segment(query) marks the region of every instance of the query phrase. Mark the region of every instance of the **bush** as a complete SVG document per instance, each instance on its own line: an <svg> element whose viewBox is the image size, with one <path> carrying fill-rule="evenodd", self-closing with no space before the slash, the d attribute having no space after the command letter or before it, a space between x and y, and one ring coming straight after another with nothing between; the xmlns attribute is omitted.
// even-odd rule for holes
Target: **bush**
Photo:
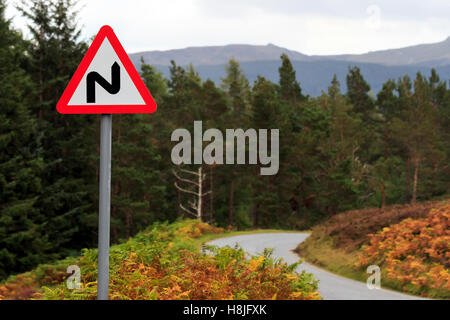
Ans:
<svg viewBox="0 0 450 320"><path fill-rule="evenodd" d="M199 252L197 239L207 234L224 233L223 229L214 227L196 220L185 220L170 224L155 224L126 242L119 245L112 246L110 252L110 299L256 299L320 299L317 289L317 283L309 273L296 274L294 270L296 265L288 265L280 260L272 259L270 250L261 255L247 258L242 249L229 247L223 248L207 247L211 255ZM69 291L63 278L55 283L42 282L43 277L36 279L36 269L25 277L31 281L31 286L21 278L11 279L0 288L0 294L5 299L95 299L97 286L97 249L84 250L79 260L69 262L80 266L82 289ZM27 287L27 294L19 297L15 293L20 286L23 293ZM57 273L66 268L67 264L59 269L49 265L45 269L53 268Z"/></svg>
<svg viewBox="0 0 450 320"><path fill-rule="evenodd" d="M359 256L357 266L364 267L370 264L375 264L385 267L388 277L401 283L406 291L419 292L423 294L444 297L450 297L450 204L447 203L430 211L425 218L416 219L408 218L398 223L385 228L379 233L369 235L370 243L363 248L363 252Z"/></svg>
<svg viewBox="0 0 450 320"><path fill-rule="evenodd" d="M335 247L343 249L347 251L352 251L359 248L363 245L369 243L369 234L373 234L386 227L399 222L407 218L422 218L426 217L429 211L443 202L433 201L410 205L394 205L383 208L368 209L347 211L334 216L325 222L313 228L311 240L318 235L327 238L331 238Z"/></svg>

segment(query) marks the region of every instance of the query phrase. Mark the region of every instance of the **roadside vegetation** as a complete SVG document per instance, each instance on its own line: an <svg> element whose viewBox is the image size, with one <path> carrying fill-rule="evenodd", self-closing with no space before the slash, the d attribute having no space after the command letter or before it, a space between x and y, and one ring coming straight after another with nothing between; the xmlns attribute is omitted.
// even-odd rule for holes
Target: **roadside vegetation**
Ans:
<svg viewBox="0 0 450 320"><path fill-rule="evenodd" d="M181 220L171 224L156 223L127 241L111 247L110 258L110 299L143 299L147 300L200 299L261 299L300 300L321 299L313 275L305 273L298 274L294 271L297 264L288 265L282 261L271 257L271 251L267 250L260 255L248 257L241 248L220 248L202 245L205 241L232 233L196 220ZM61 260L54 264L41 265L32 271L11 277L0 285L0 299L95 299L97 286L97 249L85 249L80 257ZM69 265L78 265L81 270L81 289L68 289L66 282L69 275L66 271ZM205 254L206 250L213 254Z"/></svg>
<svg viewBox="0 0 450 320"><path fill-rule="evenodd" d="M311 236L297 248L297 252L308 261L338 274L365 282L367 278L366 268L370 265L378 265L381 269L381 287L390 288L412 294L435 298L450 298L450 201L444 201L435 201L412 205L395 205L380 209L355 210L341 213L313 228Z"/></svg>

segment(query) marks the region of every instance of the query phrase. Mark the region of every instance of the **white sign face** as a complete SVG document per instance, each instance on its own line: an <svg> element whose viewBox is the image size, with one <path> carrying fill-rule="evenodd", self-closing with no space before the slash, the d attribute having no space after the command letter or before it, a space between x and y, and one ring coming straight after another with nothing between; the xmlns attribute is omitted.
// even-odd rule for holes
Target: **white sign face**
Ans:
<svg viewBox="0 0 450 320"><path fill-rule="evenodd" d="M105 37L100 47L81 80L73 95L68 102L68 106L75 105L83 106L108 105L145 105L145 102L116 53L107 37Z"/></svg>

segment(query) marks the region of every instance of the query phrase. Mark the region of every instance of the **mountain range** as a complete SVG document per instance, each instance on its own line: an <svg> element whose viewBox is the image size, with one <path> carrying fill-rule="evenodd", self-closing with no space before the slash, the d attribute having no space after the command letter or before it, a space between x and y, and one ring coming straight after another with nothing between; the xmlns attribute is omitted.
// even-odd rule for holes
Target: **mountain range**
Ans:
<svg viewBox="0 0 450 320"><path fill-rule="evenodd" d="M131 59L139 71L142 57L146 63L153 65L168 78L170 61L174 60L178 65L185 66L192 64L203 79L209 78L217 83L225 76L225 64L232 58L237 60L251 83L260 75L274 82L278 82L278 69L280 65L280 56L284 53L288 55L296 71L297 79L300 83L304 93L316 96L328 87L333 76L335 73L345 91L345 77L350 66L359 66L363 75L371 87L374 94L381 89L383 82L389 79L396 79L406 74L414 78L418 71L428 76L431 68L435 68L443 80L448 80L450 76L450 37L440 43L424 44L401 48L370 52L362 54L326 55L308 55L271 44L265 45L256 45L236 44L221 46L189 47L188 48L163 51L148 51L129 54Z"/></svg>

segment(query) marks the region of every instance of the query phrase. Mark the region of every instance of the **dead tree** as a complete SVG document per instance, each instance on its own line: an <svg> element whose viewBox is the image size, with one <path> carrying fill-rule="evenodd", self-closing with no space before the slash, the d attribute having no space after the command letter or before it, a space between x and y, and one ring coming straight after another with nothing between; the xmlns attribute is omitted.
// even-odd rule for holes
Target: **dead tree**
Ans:
<svg viewBox="0 0 450 320"><path fill-rule="evenodd" d="M181 200L179 203L179 207L185 212L197 219L202 220L203 216L202 207L203 197L212 191L203 192L203 186L205 179L206 175L202 173L202 167L200 166L197 171L197 172L184 169L178 167L178 172L174 170L171 170L177 181L174 184L177 190L181 193L190 196L187 202L187 207L183 206ZM186 178L182 176L183 172L185 174L192 178ZM183 183L183 187L179 185Z"/></svg>

